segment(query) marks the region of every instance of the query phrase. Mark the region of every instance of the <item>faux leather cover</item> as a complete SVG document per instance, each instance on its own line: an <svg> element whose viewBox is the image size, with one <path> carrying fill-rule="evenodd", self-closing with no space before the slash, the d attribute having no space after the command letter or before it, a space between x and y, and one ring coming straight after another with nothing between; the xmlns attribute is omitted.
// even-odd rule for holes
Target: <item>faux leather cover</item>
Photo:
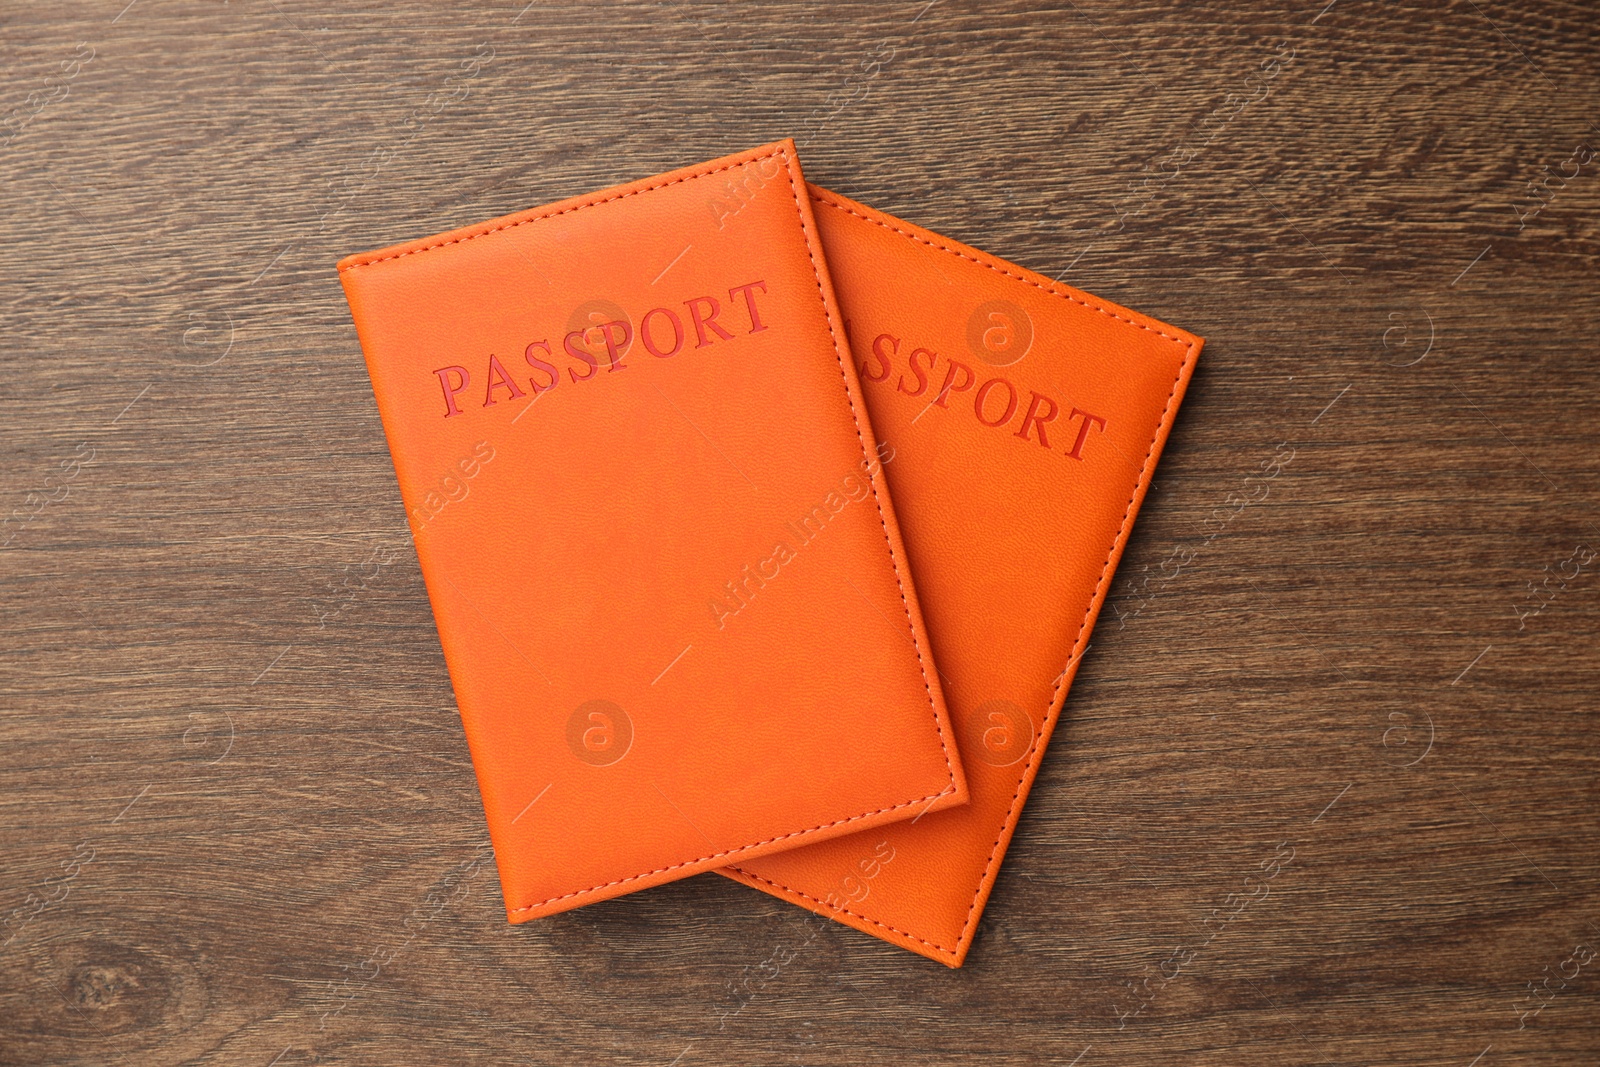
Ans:
<svg viewBox="0 0 1600 1067"><path fill-rule="evenodd" d="M964 957L1201 348L1199 338L813 186L811 194L874 427L895 458L886 467L973 797L969 806L735 865L726 875L955 967Z"/></svg>
<svg viewBox="0 0 1600 1067"><path fill-rule="evenodd" d="M786 142L343 261L338 266L360 337L475 766L511 922L524 921L799 844L873 827L965 800L965 787L882 473L882 457L867 421L792 143Z"/></svg>

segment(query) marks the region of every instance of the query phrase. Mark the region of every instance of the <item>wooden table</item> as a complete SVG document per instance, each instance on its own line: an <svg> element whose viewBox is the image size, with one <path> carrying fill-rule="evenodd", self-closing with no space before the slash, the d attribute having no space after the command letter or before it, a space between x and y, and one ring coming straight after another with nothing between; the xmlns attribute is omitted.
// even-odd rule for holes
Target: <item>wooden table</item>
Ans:
<svg viewBox="0 0 1600 1067"><path fill-rule="evenodd" d="M1243 1064L1594 1064L1600 1057L1600 749L1593 717L1600 683L1600 404L1594 387L1600 311L1599 17L1574 3L1064 3L620 3L582 10L522 1L315 7L300 0L72 0L4 15L1 272L0 561L0 1063L11 1064ZM710 875L514 928L505 924L474 779L355 333L332 265L336 258L793 135L811 177L837 190L1206 336L1205 354L967 967L955 972Z"/></svg>

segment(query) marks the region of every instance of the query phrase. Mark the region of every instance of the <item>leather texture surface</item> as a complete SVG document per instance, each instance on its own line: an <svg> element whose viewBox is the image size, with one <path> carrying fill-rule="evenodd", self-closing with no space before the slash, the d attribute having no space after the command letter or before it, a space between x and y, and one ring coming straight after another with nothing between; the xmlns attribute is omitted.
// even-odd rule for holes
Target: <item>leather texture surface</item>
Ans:
<svg viewBox="0 0 1600 1067"><path fill-rule="evenodd" d="M895 455L886 467L971 789L970 805L736 865L722 873L949 965L962 963L1170 428L1202 346L1201 339L814 186L814 207L876 433Z"/></svg>
<svg viewBox="0 0 1600 1067"><path fill-rule="evenodd" d="M339 269L365 355L473 759L511 922L535 918L764 854L966 802L965 786L884 480L881 453L868 424L792 142L782 143L339 262Z"/></svg>

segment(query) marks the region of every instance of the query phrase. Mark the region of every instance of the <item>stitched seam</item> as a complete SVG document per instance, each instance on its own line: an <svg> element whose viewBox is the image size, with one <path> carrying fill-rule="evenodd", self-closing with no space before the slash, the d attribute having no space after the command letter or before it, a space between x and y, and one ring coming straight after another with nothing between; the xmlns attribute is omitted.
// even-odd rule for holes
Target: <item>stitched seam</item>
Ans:
<svg viewBox="0 0 1600 1067"><path fill-rule="evenodd" d="M1066 667L1070 669L1075 659L1096 600L1101 597L1118 543L1124 540L1130 530L1132 507L1148 474L1155 447L1170 419L1177 388L1194 356L1194 342L1155 329L1115 313L1102 306L1079 299L1022 275L999 267L942 243L933 241L859 212L813 192L811 200L841 211L922 244L976 264L1055 296L1140 328L1183 346L1184 352L1138 476L1072 644ZM1043 742L1058 720L1067 680L1065 668L1053 691L1043 726L1030 746L1021 776L981 873L957 942L958 947L970 938L976 918L976 911L984 886L996 866L1002 838L1019 813L1022 788L1033 776L1036 760L1042 756ZM956 951L845 909L838 909L847 914L952 954ZM734 868L745 874L793 895L810 900L817 900L799 889Z"/></svg>
<svg viewBox="0 0 1600 1067"><path fill-rule="evenodd" d="M812 202L826 205L901 235L916 242L945 252L1041 290L1051 295L1080 305L1192 349L1193 343L1118 314L1101 305L1083 300L1043 284L1028 276L1004 269L984 260L955 249L949 245L929 240L911 232L859 213L848 206L811 193Z"/></svg>
<svg viewBox="0 0 1600 1067"><path fill-rule="evenodd" d="M953 786L934 794L802 830L794 831L742 846L717 852L692 860L684 861L580 890L570 892L525 906L508 910L513 914L519 914L549 904L650 877L699 863L745 852L754 848L881 814L890 812L954 794Z"/></svg>
<svg viewBox="0 0 1600 1067"><path fill-rule="evenodd" d="M1167 426L1183 371L1193 359L1193 343L1172 339L1185 345L1185 355L1181 361L1134 487L1102 567L1101 573L1081 619L1062 674L1053 691L1047 714L1047 725L1052 733L1064 702L1068 672L1075 676L1074 661L1079 654L1078 646L1083 642L1091 613L1106 587L1118 543L1124 541L1131 527L1132 510L1140 488L1148 476L1156 444L1160 438L1163 427ZM970 937L977 918L977 908L984 885L998 865L1000 849L1007 827L1013 825L1020 811L1023 786L1032 780L1038 759L1042 757L1045 731L1041 730L1031 746L1005 817L991 846L990 854L976 887L960 936L963 942Z"/></svg>
<svg viewBox="0 0 1600 1067"><path fill-rule="evenodd" d="M837 907L804 892L781 884L739 867L728 867L743 876L789 892L828 909L829 913L839 913L846 914L909 939L928 946L944 954L954 956L955 950L846 908Z"/></svg>
<svg viewBox="0 0 1600 1067"><path fill-rule="evenodd" d="M778 156L784 160L784 171L801 226L802 234L836 357L864 461L867 457L866 442L854 398L850 395L839 340L827 311L825 295L813 245L813 233L807 228L801 199L794 183L787 151L781 149L721 167L695 171L678 178L596 200L587 200L574 206L477 231L455 238L370 260L353 263L340 269L340 274L360 266L367 266L475 239L479 237L708 176ZM874 485L873 496L925 688L944 759L949 785L939 792L864 813L648 871L508 910L516 915L557 902L743 852L761 846L929 802L956 792L955 777L944 735L937 718L933 696L921 648L918 644L900 572L900 562L892 549L881 501Z"/></svg>
<svg viewBox="0 0 1600 1067"><path fill-rule="evenodd" d="M504 230L513 229L529 223L570 213L715 174L742 167L784 154L779 148L771 153L708 170L698 170L677 178L595 200L586 200L575 205L469 233L459 237L369 260L362 260L340 268L340 273L426 251L464 242Z"/></svg>
<svg viewBox="0 0 1600 1067"><path fill-rule="evenodd" d="M885 543L901 600L910 637L924 684L951 787L955 786L955 775L943 729L939 721L921 645L917 639L901 573L901 561L895 553L889 536L881 499L873 479L869 477L868 483L871 489ZM813 245L813 233L807 228L800 192L795 186L791 170L785 155L785 176L794 200L818 292L838 363L841 380L857 434L863 461L871 463L855 397L850 394L845 365L845 356L831 318L827 314L825 295Z"/></svg>

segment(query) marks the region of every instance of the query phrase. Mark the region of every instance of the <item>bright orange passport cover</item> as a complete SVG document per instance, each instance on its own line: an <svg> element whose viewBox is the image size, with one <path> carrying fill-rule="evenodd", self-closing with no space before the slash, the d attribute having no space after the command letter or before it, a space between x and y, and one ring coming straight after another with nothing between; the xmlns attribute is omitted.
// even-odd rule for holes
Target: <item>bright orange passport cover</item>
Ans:
<svg viewBox="0 0 1600 1067"><path fill-rule="evenodd" d="M474 763L510 920L519 922L809 842L872 828L965 801L965 786L885 483L792 142L785 142L339 262L339 270L359 334Z"/></svg>
<svg viewBox="0 0 1600 1067"><path fill-rule="evenodd" d="M809 190L875 431L886 450L886 469L972 796L967 806L729 866L722 873L949 965L962 963L1198 356L1201 339L819 188Z"/></svg>

